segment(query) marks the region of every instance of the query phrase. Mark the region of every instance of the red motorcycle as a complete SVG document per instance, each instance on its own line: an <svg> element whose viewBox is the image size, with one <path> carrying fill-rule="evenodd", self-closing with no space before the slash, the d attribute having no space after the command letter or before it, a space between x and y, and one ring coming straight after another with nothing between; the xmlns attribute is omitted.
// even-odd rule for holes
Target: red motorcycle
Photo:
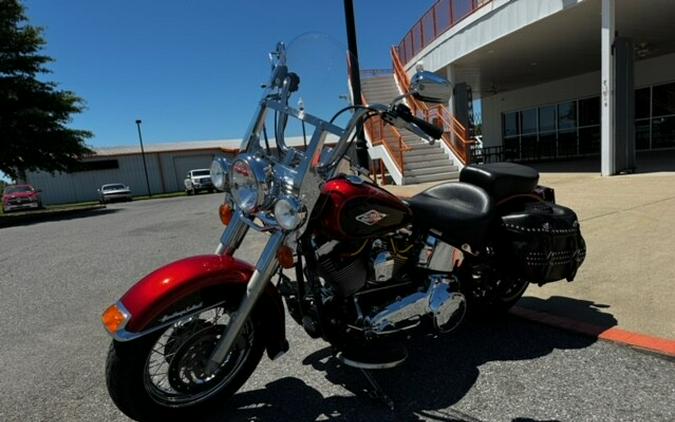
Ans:
<svg viewBox="0 0 675 422"><path fill-rule="evenodd" d="M321 93L327 73L319 73L318 79L307 78L297 68L316 67L320 53L298 56L293 47L311 45L317 35L306 35L287 48L280 42L272 56L273 72L237 156L230 162L220 157L211 164L212 184L226 194L219 214L226 226L214 255L196 256L169 264L144 277L103 314L103 324L113 338L106 365L107 388L114 402L126 415L139 421L196 417L236 393L253 372L265 351L272 360L287 352L283 301L291 317L313 338L324 338L345 364L362 369L377 393L382 393L367 370L396 367L406 359L405 340L413 335L447 333L458 326L467 312L478 315L504 312L519 299L529 284L573 278L586 253L575 213L554 203L553 189L538 186L538 173L531 168L509 163L464 167L459 182L440 184L404 201L369 181L363 170L349 163L348 153L356 135L366 120L378 116L389 124L412 131L430 142L441 137L442 129L414 116L404 102L409 95L425 102L445 103L453 92L449 82L430 72L419 71L411 80L411 91L388 105L347 106L327 121L288 104L303 86L302 104L311 104L312 93ZM250 229L270 235L255 265L232 257ZM284 133L303 133L304 149L289 145Z"/></svg>

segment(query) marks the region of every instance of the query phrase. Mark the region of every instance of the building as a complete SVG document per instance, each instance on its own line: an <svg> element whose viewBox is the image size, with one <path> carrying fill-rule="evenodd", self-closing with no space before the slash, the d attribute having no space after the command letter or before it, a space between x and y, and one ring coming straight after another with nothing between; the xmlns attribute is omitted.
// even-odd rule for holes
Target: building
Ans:
<svg viewBox="0 0 675 422"><path fill-rule="evenodd" d="M56 204L98 200L97 190L105 183L122 183L130 186L134 195L147 195L147 187L142 157L139 146L125 146L121 147L95 149L95 155L82 160L79 170L69 173L28 172L25 181L42 190L42 197L45 204ZM222 141L215 140L164 144L144 145L150 190L154 194L176 192L184 189L183 181L188 171L197 168L208 168L215 155L234 155L241 141Z"/></svg>
<svg viewBox="0 0 675 422"><path fill-rule="evenodd" d="M472 160L511 160L518 161L559 160L571 157L596 156L601 162L602 175L610 175L640 167L635 152L675 148L675 1L664 0L439 0L416 22L393 49L395 81L399 91L405 83L396 71L398 60L406 78L411 76L421 61L425 69L443 75L454 83L455 95L442 122L448 132L458 132L447 122L455 118L461 125L459 133L467 142L458 142L452 133L445 139L452 168L460 168ZM480 99L482 114L482 146L472 139L472 100ZM365 79L364 90L368 90L369 79Z"/></svg>
<svg viewBox="0 0 675 422"><path fill-rule="evenodd" d="M124 146L111 148L97 148L93 156L83 159L79 170L69 173L28 172L24 181L42 190L42 198L45 205L98 200L97 190L105 183L122 183L131 187L133 196L148 195L142 156L138 146ZM176 192L184 190L184 180L189 170L204 168L209 168L214 157L219 156L232 157L238 153L241 140L216 140L144 145L145 155L150 189L153 194ZM303 146L303 137L290 137L285 140L289 146ZM335 142L331 137L326 143Z"/></svg>

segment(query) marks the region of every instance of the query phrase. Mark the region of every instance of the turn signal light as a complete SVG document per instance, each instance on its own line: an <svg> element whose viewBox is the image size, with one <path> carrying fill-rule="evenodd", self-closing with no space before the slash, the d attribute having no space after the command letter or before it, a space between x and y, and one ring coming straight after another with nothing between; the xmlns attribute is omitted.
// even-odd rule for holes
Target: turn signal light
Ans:
<svg viewBox="0 0 675 422"><path fill-rule="evenodd" d="M226 203L223 203L219 208L219 216L222 223L227 226L230 222L232 218L233 214L233 209L231 205Z"/></svg>
<svg viewBox="0 0 675 422"><path fill-rule="evenodd" d="M115 334L123 325L126 321L128 317L124 312L123 313L115 303L105 310L102 316L102 322L105 327L111 334Z"/></svg>
<svg viewBox="0 0 675 422"><path fill-rule="evenodd" d="M283 244L277 251L277 258L280 266L287 269L293 267L294 263L293 252L291 248Z"/></svg>

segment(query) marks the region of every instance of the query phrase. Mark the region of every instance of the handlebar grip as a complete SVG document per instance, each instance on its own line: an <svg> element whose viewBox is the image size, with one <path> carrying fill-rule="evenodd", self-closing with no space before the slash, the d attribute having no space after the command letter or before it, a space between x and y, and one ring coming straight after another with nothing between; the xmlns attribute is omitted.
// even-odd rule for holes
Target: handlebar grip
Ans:
<svg viewBox="0 0 675 422"><path fill-rule="evenodd" d="M415 116L411 113L409 108L402 104L398 104L395 108L396 114L404 120L409 123L413 124L429 136L434 139L440 139L444 131L443 128L437 126Z"/></svg>
<svg viewBox="0 0 675 422"><path fill-rule="evenodd" d="M415 125L432 138L435 139L440 139L442 136L444 130L441 128L422 119L418 118L414 116L411 116L412 120L409 122Z"/></svg>

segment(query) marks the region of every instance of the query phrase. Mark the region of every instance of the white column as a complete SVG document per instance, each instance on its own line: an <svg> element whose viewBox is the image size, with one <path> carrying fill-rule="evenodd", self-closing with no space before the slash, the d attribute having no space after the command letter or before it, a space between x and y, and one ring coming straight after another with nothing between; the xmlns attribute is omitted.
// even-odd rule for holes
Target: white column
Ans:
<svg viewBox="0 0 675 422"><path fill-rule="evenodd" d="M606 176L615 174L615 71L615 58L613 54L613 47L615 35L615 0L602 0L601 57L601 175Z"/></svg>
<svg viewBox="0 0 675 422"><path fill-rule="evenodd" d="M453 87L456 81L455 80L455 74L452 63L451 65L450 63L446 68L446 79L452 83ZM452 97L447 105L447 108L450 113L450 114L454 115L454 102Z"/></svg>

